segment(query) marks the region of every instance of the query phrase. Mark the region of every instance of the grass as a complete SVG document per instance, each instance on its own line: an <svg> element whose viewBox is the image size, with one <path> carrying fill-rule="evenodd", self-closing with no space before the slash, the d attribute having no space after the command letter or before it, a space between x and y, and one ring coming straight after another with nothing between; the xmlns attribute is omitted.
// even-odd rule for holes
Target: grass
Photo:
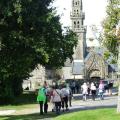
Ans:
<svg viewBox="0 0 120 120"><path fill-rule="evenodd" d="M34 108L37 104L25 104L23 105L10 105L0 106L0 110L18 110L30 108L30 109Z"/></svg>
<svg viewBox="0 0 120 120"><path fill-rule="evenodd" d="M20 96L14 99L16 100L13 100L13 103L8 105L2 105L0 106L0 110L8 110L13 109L18 110L16 109L20 110L18 109L32 108L36 105L34 104L37 104L36 97L35 93L30 92L32 93L28 92L30 93L27 92L25 93L24 93Z"/></svg>
<svg viewBox="0 0 120 120"><path fill-rule="evenodd" d="M41 120L46 118L53 120L120 120L120 114L117 114L116 112L116 108L110 108L106 109L107 108L103 109L89 110L87 110L76 112L63 114L59 116L55 116L57 115L54 113L49 112L48 114L44 115L40 116L42 115L39 115L39 113L32 114L22 115L14 115L4 116L0 116L0 120L38 120L42 119Z"/></svg>
<svg viewBox="0 0 120 120"><path fill-rule="evenodd" d="M111 108L107 109L102 109L90 110L78 111L80 112L66 113L61 115L57 117L55 113L51 113L51 112L46 115L40 116L39 113L23 115L12 115L4 116L0 116L0 120L39 120L45 118L49 118L56 120L120 120L120 114L116 114L116 109L114 108ZM5 110L12 109L16 110L25 109L30 109L35 108L37 103L36 102L36 95L32 93L26 93L16 99L15 103L11 105L1 106L0 105L0 110Z"/></svg>
<svg viewBox="0 0 120 120"><path fill-rule="evenodd" d="M88 110L77 112L66 114L56 117L54 120L120 120L120 114L118 114L116 113L116 109L114 108L111 108L107 109L100 109L92 110Z"/></svg>
<svg viewBox="0 0 120 120"><path fill-rule="evenodd" d="M24 115L16 115L4 116L0 116L0 120L38 120L42 119L42 120L46 118L52 118L57 116L55 114L50 112L51 113L49 113L46 115L39 115L38 113L34 114Z"/></svg>

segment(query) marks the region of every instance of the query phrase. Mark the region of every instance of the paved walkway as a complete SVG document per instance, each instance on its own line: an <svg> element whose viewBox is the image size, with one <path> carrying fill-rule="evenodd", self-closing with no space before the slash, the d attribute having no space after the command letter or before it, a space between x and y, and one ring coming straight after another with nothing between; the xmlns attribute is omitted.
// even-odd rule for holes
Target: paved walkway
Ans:
<svg viewBox="0 0 120 120"><path fill-rule="evenodd" d="M14 114L16 110L0 110L0 115L9 115Z"/></svg>
<svg viewBox="0 0 120 120"><path fill-rule="evenodd" d="M92 99L88 99L87 101L78 100L73 102L73 106L69 109L74 110L76 109L81 110L89 109L102 108L109 107L113 107L117 106L117 96L105 96L104 100L100 100L98 97L94 102Z"/></svg>
<svg viewBox="0 0 120 120"><path fill-rule="evenodd" d="M80 95L75 94L74 96L74 100L72 102L72 107L69 108L71 112L72 111L83 110L88 109L92 109L106 107L112 107L117 106L117 96L105 96L105 99L103 100L101 100L98 98L94 101L90 99L89 99L86 101L82 101L82 96ZM0 111L0 115L11 115L9 114L14 115L21 115L30 114L39 113L39 106L40 105L36 104L35 103L34 108L30 109L16 110L16 111L14 110ZM47 111L51 111L52 107L52 105L53 104L49 103L49 110Z"/></svg>

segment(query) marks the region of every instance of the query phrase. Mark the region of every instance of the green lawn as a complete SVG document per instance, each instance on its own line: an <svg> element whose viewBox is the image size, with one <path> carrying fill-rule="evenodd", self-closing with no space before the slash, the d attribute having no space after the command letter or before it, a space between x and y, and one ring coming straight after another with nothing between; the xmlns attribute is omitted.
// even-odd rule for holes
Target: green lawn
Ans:
<svg viewBox="0 0 120 120"><path fill-rule="evenodd" d="M116 113L116 109L114 108L110 108L108 109L104 109L90 110L86 110L78 112L71 113L62 115L55 118L54 120L120 120L120 114L118 114Z"/></svg>
<svg viewBox="0 0 120 120"><path fill-rule="evenodd" d="M15 110L28 109L26 108L30 109L35 108L37 106L37 102L36 104L31 104L17 105L12 105L0 106L0 110Z"/></svg>
<svg viewBox="0 0 120 120"><path fill-rule="evenodd" d="M37 105L36 96L34 92L24 92L23 94L19 96L14 99L13 98L13 103L12 104L4 105L0 105L0 110L4 110L15 109L15 110L28 108L32 109L31 108L35 107L36 103Z"/></svg>
<svg viewBox="0 0 120 120"><path fill-rule="evenodd" d="M55 114L50 112L51 113L49 113L46 115L42 115L42 116L37 113L35 114L21 115L14 115L4 116L0 116L0 120L38 120L42 119L43 120L45 118L53 118L57 116Z"/></svg>
<svg viewBox="0 0 120 120"><path fill-rule="evenodd" d="M120 120L120 114L117 114L116 112L116 108L110 108L108 109L102 109L90 110L86 110L77 112L69 113L61 114L60 116L56 116L56 114L54 113L49 112L47 115L42 115L42 116L37 113L36 114L20 115L14 115L4 116L0 116L0 120L39 120L45 118L51 118L51 120Z"/></svg>

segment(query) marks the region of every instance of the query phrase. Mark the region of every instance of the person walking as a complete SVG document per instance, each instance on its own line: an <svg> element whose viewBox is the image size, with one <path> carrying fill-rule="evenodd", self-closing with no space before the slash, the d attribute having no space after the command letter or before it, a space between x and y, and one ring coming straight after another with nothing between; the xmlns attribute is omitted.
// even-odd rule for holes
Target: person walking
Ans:
<svg viewBox="0 0 120 120"><path fill-rule="evenodd" d="M62 85L61 93L62 97L62 108L64 113L64 109L65 107L67 112L69 110L68 107L68 99L69 95L68 90L65 85Z"/></svg>
<svg viewBox="0 0 120 120"><path fill-rule="evenodd" d="M81 86L83 98L83 101L86 101L87 100L88 88L87 84L85 83L84 82L82 86Z"/></svg>
<svg viewBox="0 0 120 120"><path fill-rule="evenodd" d="M46 105L45 107L46 103L46 91L43 85L41 88L40 86L37 97L37 102L39 102L40 108L40 115L43 115L43 104L44 106L44 111L46 114Z"/></svg>
<svg viewBox="0 0 120 120"><path fill-rule="evenodd" d="M55 86L52 86L51 90L50 91L50 100L52 104L52 112L56 111L56 110L55 107L56 109L55 104L53 100L53 92L55 88Z"/></svg>
<svg viewBox="0 0 120 120"><path fill-rule="evenodd" d="M72 105L71 103L73 95L72 92L71 87L70 89L69 85L67 85L66 89L68 93L68 100L70 108Z"/></svg>
<svg viewBox="0 0 120 120"><path fill-rule="evenodd" d="M76 82L75 86L76 90L76 93L79 94L80 87L79 82Z"/></svg>
<svg viewBox="0 0 120 120"><path fill-rule="evenodd" d="M71 84L72 94L75 94L75 90L76 92L75 88L76 84L74 80Z"/></svg>
<svg viewBox="0 0 120 120"><path fill-rule="evenodd" d="M109 89L109 95L113 95L112 94L113 82L111 80L108 85Z"/></svg>
<svg viewBox="0 0 120 120"><path fill-rule="evenodd" d="M90 88L90 84L91 83L87 82L87 84L88 88L87 91L88 95L87 93L88 97L89 98L91 90Z"/></svg>
<svg viewBox="0 0 120 120"><path fill-rule="evenodd" d="M99 88L98 87L99 91L99 95L101 100L105 99L104 98L103 94L104 92L104 85L102 81L100 81Z"/></svg>
<svg viewBox="0 0 120 120"><path fill-rule="evenodd" d="M95 100L96 94L96 87L94 83L92 81L91 85L90 89L91 89L92 100Z"/></svg>
<svg viewBox="0 0 120 120"><path fill-rule="evenodd" d="M50 89L46 81L44 81L44 86L46 94L46 100L44 104L44 112L47 113L48 109L48 102L50 98Z"/></svg>
<svg viewBox="0 0 120 120"><path fill-rule="evenodd" d="M61 90L57 87L59 86L56 86L53 88L52 101L55 105L56 114L60 115L58 114L60 114L61 106Z"/></svg>

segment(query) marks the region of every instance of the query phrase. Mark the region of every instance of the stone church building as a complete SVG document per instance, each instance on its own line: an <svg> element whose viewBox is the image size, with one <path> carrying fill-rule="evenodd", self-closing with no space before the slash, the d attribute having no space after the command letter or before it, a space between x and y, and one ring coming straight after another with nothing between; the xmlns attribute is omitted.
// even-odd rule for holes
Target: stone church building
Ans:
<svg viewBox="0 0 120 120"><path fill-rule="evenodd" d="M88 50L86 42L86 36L87 28L84 24L85 17L85 13L83 11L83 5L82 0L72 0L72 10L70 14L71 21L72 25L72 29L76 34L78 39L78 43L76 48L74 48L73 60L71 63L69 59L67 60L66 61L65 65L62 69L62 76L61 74L62 79L66 80L67 79L89 79L93 77L105 78L107 77L109 72L108 68L108 64L107 64L102 56L102 53L99 52L99 48L93 48L93 47ZM53 71L47 70L45 70L45 68L39 65L38 69L35 69L32 73L31 72L32 76L29 80L28 79L24 85L24 89L27 86L31 87L29 88L31 89L35 89L38 84L44 82L44 80L48 79L48 82L52 83L51 82L54 77L54 75Z"/></svg>
<svg viewBox="0 0 120 120"><path fill-rule="evenodd" d="M92 78L96 78L103 79L107 78L109 75L109 67L108 63L104 60L103 56L103 52L101 52L101 49L103 48L93 46L88 48L86 42L86 36L87 28L84 24L85 17L85 13L83 11L83 1L81 0L72 0L72 11L70 15L72 24L72 30L76 33L78 40L78 44L76 48L74 48L74 52L73 59L72 63L69 62L69 60L67 60L64 67L63 68L63 79L81 79L88 80Z"/></svg>

